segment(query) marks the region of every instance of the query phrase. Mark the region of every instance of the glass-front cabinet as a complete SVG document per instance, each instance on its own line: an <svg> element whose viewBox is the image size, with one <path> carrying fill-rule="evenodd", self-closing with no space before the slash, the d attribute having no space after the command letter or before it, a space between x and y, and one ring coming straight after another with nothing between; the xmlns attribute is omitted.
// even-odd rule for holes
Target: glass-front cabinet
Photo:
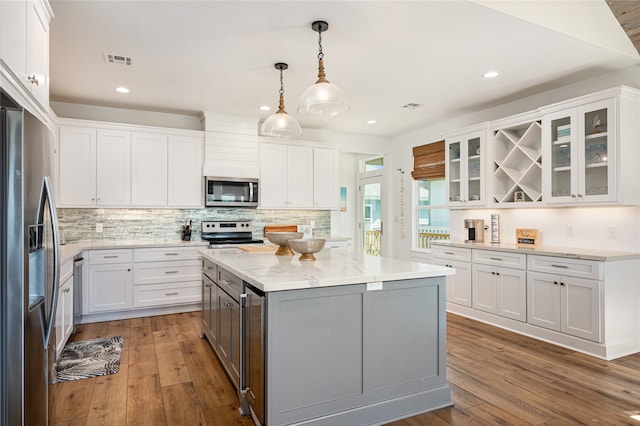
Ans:
<svg viewBox="0 0 640 426"><path fill-rule="evenodd" d="M551 161L545 161L545 191L548 203L560 203L569 204L577 202L616 202L616 152L615 99L606 99L577 107L546 114L543 120L543 126L545 157Z"/></svg>
<svg viewBox="0 0 640 426"><path fill-rule="evenodd" d="M446 137L445 159L446 163L445 172L445 179L447 186L446 198L449 205L465 206L470 205L486 205L484 175L484 158L486 130L477 131L455 136Z"/></svg>

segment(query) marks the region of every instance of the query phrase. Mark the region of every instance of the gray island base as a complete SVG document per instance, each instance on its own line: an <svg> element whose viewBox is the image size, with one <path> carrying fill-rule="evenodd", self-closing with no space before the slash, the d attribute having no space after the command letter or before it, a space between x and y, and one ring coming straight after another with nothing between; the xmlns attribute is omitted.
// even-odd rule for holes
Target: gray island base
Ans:
<svg viewBox="0 0 640 426"><path fill-rule="evenodd" d="M247 253L236 250L202 250L203 262L234 275L263 294L262 355L262 379L252 383L263 383L264 413L252 413L254 420L262 418L265 425L307 424L312 425L369 425L380 424L452 405L449 387L446 380L446 313L445 276L452 273L451 269L412 262L333 251L320 253L316 262L301 262L290 256L284 260L269 253ZM255 361L240 355L248 376L256 375ZM241 320L247 336L255 331L251 321ZM238 388L241 395L250 394L241 384ZM249 340L244 345L251 354Z"/></svg>

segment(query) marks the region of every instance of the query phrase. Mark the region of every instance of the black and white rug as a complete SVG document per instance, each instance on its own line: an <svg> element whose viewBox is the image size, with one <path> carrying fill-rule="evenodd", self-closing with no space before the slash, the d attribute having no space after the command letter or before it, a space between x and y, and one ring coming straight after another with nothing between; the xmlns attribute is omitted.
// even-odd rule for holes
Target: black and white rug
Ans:
<svg viewBox="0 0 640 426"><path fill-rule="evenodd" d="M68 342L57 361L56 367L57 373L57 382L63 382L112 374L119 372L122 345L124 340L122 336L111 337L111 338L72 342Z"/></svg>

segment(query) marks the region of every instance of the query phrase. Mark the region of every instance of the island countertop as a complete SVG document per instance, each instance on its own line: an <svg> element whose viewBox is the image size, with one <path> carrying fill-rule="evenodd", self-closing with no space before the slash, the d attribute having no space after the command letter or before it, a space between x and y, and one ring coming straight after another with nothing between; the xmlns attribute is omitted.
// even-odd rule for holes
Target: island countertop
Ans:
<svg viewBox="0 0 640 426"><path fill-rule="evenodd" d="M204 258L211 261L265 292L281 291L387 281L434 277L456 274L453 269L435 265L385 257L358 254L341 250L325 250L315 255L316 261L300 261L298 253L292 256L276 256L272 253L251 253L236 249L203 249L199 251Z"/></svg>

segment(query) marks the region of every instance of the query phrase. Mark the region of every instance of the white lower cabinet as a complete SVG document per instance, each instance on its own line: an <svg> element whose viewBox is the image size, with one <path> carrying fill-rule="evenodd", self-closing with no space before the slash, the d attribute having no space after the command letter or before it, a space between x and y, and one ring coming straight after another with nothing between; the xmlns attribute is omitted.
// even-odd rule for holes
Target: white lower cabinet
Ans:
<svg viewBox="0 0 640 426"><path fill-rule="evenodd" d="M98 264L89 266L88 301L86 313L96 313L125 310L132 307L131 285L132 281L132 263L113 264Z"/></svg>
<svg viewBox="0 0 640 426"><path fill-rule="evenodd" d="M472 275L471 261L471 249L459 248L446 248L438 246L432 246L432 263L446 267L455 268L457 274L446 276L446 296L447 302L453 303L468 307L472 307L472 283L471 279Z"/></svg>
<svg viewBox="0 0 640 426"><path fill-rule="evenodd" d="M601 328L601 281L567 276L536 272L529 272L528 279L528 323L598 342L602 341Z"/></svg>
<svg viewBox="0 0 640 426"><path fill-rule="evenodd" d="M133 295L133 307L138 308L196 303L201 302L201 282L202 266L197 249L191 248L143 248L134 250L134 258L136 262L134 266Z"/></svg>
<svg viewBox="0 0 640 426"><path fill-rule="evenodd" d="M526 299L527 295L526 288L526 271L510 268L506 268L474 264L472 276L473 307L476 309L521 321L526 321Z"/></svg>
<svg viewBox="0 0 640 426"><path fill-rule="evenodd" d="M133 318L139 312L144 315L144 309L151 308L177 307L201 303L201 277L202 265L197 247L160 247L156 248L89 250L88 278L85 282L85 289L83 314L87 315L123 311L131 311L126 315Z"/></svg>
<svg viewBox="0 0 640 426"><path fill-rule="evenodd" d="M58 296L55 320L56 342L56 354L59 356L73 331L74 300L73 275L73 261L69 261L60 266L60 286L58 292Z"/></svg>

